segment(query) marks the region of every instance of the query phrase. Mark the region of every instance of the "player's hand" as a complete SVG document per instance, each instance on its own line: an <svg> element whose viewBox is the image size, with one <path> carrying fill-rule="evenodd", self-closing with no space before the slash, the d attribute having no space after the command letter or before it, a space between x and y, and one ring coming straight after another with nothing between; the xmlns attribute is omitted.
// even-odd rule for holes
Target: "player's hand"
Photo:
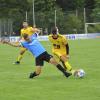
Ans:
<svg viewBox="0 0 100 100"><path fill-rule="evenodd" d="M5 40L1 40L1 43L5 44L7 42Z"/></svg>
<svg viewBox="0 0 100 100"><path fill-rule="evenodd" d="M2 40L0 41L4 44L8 44L9 42L10 41Z"/></svg>
<svg viewBox="0 0 100 100"><path fill-rule="evenodd" d="M1 38L0 43L3 43L4 40L2 39Z"/></svg>

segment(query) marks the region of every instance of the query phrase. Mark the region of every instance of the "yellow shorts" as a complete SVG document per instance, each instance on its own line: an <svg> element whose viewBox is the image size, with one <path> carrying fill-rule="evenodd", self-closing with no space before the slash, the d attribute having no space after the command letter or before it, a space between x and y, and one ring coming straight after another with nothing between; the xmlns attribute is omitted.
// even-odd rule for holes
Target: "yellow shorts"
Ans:
<svg viewBox="0 0 100 100"><path fill-rule="evenodd" d="M59 62L60 61L60 57L64 55L67 55L66 51L55 51L57 52L53 52L55 59Z"/></svg>
<svg viewBox="0 0 100 100"><path fill-rule="evenodd" d="M64 56L62 55L67 55L66 51L56 51L54 52L53 53L53 54L58 56L59 57Z"/></svg>
<svg viewBox="0 0 100 100"><path fill-rule="evenodd" d="M26 51L27 49L23 47L20 47L20 51Z"/></svg>

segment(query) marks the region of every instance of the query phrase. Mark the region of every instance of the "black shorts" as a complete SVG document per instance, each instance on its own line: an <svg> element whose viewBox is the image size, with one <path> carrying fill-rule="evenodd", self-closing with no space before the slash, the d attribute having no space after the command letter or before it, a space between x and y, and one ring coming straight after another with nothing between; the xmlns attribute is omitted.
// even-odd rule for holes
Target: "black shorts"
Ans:
<svg viewBox="0 0 100 100"><path fill-rule="evenodd" d="M43 53L37 57L36 56L35 62L36 66L43 66L44 65L44 61L49 62L50 60L53 56L49 54L46 52Z"/></svg>

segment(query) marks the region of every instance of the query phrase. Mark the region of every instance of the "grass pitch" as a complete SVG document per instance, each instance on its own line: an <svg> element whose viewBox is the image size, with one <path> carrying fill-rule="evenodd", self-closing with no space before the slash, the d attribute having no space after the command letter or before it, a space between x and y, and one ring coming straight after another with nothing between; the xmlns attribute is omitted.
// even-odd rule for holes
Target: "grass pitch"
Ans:
<svg viewBox="0 0 100 100"><path fill-rule="evenodd" d="M1 45L0 43L0 100L100 100L100 39L92 39L88 40L75 40L69 41L70 49L70 57L71 55L70 62L74 69L80 68L84 69L86 73L86 75L84 79L75 79L75 78L71 76L70 78L66 79L55 67L50 64L46 63L40 76L33 79L29 79L28 77L30 72L34 71L35 67L34 66L34 59L31 54L27 51L25 54L23 59L20 65L13 65L13 63L15 60L18 54L19 50L20 49L12 47L5 45ZM44 46L47 50L50 54L51 53L51 49L50 45L47 44L50 44L46 42L42 42Z"/></svg>

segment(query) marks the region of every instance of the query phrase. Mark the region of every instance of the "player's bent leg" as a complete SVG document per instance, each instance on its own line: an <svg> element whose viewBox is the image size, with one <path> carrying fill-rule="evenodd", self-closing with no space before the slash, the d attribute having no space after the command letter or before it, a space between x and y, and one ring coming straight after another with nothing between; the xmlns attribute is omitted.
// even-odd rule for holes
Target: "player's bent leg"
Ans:
<svg viewBox="0 0 100 100"><path fill-rule="evenodd" d="M42 66L36 66L36 71L35 71L37 75L40 75L42 68Z"/></svg>
<svg viewBox="0 0 100 100"><path fill-rule="evenodd" d="M53 58L55 57L52 57L49 62L50 63L56 66L58 65L57 61Z"/></svg>
<svg viewBox="0 0 100 100"><path fill-rule="evenodd" d="M67 68L64 62L65 61L60 60L62 64L65 69L66 71L67 69Z"/></svg>
<svg viewBox="0 0 100 100"><path fill-rule="evenodd" d="M21 50L17 60L20 62L26 50L24 49L25 50Z"/></svg>
<svg viewBox="0 0 100 100"><path fill-rule="evenodd" d="M49 62L50 63L56 66L58 69L59 70L67 77L71 76L71 73L66 72L66 71L61 65L57 63L55 59L52 57Z"/></svg>
<svg viewBox="0 0 100 100"><path fill-rule="evenodd" d="M71 71L72 70L72 66L70 65L66 56L64 55L60 57L62 63L64 67L64 69L65 67L67 71Z"/></svg>
<svg viewBox="0 0 100 100"><path fill-rule="evenodd" d="M26 50L27 49L21 49L19 56L17 60L20 62Z"/></svg>
<svg viewBox="0 0 100 100"><path fill-rule="evenodd" d="M66 55L62 55L61 54L60 59L65 62L69 60L67 58Z"/></svg>
<svg viewBox="0 0 100 100"><path fill-rule="evenodd" d="M25 48L21 48L20 53L17 58L17 62L16 60L15 64L20 64L20 62L23 57L23 55L27 49Z"/></svg>
<svg viewBox="0 0 100 100"><path fill-rule="evenodd" d="M36 68L35 72L31 73L30 74L29 78L34 78L36 76L40 75L42 67L40 66L36 66Z"/></svg>
<svg viewBox="0 0 100 100"><path fill-rule="evenodd" d="M72 69L72 67L69 63L67 57L66 59L66 55L65 57L61 57L61 61L64 67L68 72L72 73L73 76L74 74L77 70Z"/></svg>

